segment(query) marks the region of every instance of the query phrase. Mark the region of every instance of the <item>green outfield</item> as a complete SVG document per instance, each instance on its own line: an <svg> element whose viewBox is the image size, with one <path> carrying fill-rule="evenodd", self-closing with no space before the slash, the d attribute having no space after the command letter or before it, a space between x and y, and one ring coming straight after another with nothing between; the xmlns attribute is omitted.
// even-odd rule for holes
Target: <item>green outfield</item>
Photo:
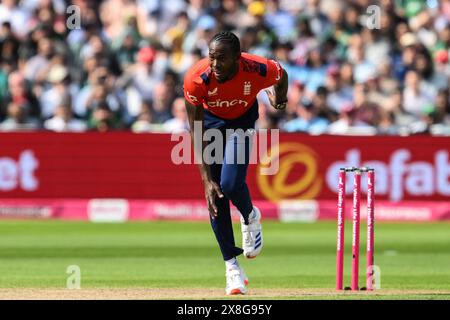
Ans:
<svg viewBox="0 0 450 320"><path fill-rule="evenodd" d="M106 292L139 292L137 298L148 299L161 298L224 299L224 266L209 223L179 222L152 222L113 224L97 224L85 222L41 221L10 221L0 220L0 291L7 295L11 292L20 297L21 292L33 292L37 295L53 290L66 293L67 266L78 265L81 271L81 288L89 293L98 291L98 299ZM265 244L261 256L254 260L239 259L250 279L250 294L239 299L345 299L349 298L398 299L450 299L450 223L430 223L424 224L376 223L375 262L381 269L381 290L371 293L352 294L348 292L336 294L334 290L335 275L336 226L334 222L306 223L292 223L286 224L264 221L263 226ZM346 284L349 285L351 223L347 223L346 234ZM365 235L364 231L361 235L361 275L364 275L365 256L363 252ZM235 225L236 242L240 243L240 227Z"/></svg>

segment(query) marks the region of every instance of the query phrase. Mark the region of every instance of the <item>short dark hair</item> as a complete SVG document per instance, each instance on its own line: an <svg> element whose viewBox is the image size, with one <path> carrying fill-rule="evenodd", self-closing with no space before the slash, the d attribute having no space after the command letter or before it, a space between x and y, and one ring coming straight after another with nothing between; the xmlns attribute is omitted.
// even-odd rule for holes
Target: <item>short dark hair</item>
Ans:
<svg viewBox="0 0 450 320"><path fill-rule="evenodd" d="M223 31L214 35L210 43L214 42L227 43L230 47L233 53L237 55L241 53L240 42L238 38L234 33L227 31Z"/></svg>

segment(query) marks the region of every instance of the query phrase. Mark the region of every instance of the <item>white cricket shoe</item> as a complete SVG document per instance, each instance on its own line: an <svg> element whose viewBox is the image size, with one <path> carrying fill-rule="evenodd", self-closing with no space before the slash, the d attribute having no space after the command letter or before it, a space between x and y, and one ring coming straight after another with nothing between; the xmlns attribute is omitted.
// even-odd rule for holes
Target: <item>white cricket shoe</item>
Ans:
<svg viewBox="0 0 450 320"><path fill-rule="evenodd" d="M240 266L238 267L234 267L226 271L226 294L229 295L236 295L241 294L243 295L247 293L247 290L246 286L248 283L248 279L245 274L242 268Z"/></svg>
<svg viewBox="0 0 450 320"><path fill-rule="evenodd" d="M247 276L244 271L242 267L239 264L239 267L241 275L242 281L243 281L245 286L248 286L249 281Z"/></svg>
<svg viewBox="0 0 450 320"><path fill-rule="evenodd" d="M241 226L243 246L244 254L247 258L252 259L259 255L262 249L263 245L262 226L260 221L261 219L261 212L257 207L253 207L253 211L249 215L249 223L247 226L244 222L244 220L241 216Z"/></svg>

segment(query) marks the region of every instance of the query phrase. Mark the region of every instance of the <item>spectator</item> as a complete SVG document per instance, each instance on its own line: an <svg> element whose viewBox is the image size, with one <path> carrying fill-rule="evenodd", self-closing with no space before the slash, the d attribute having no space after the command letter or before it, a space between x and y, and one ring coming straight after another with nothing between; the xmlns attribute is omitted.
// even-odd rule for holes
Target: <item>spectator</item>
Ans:
<svg viewBox="0 0 450 320"><path fill-rule="evenodd" d="M295 82L290 85L290 90L288 90L288 101L287 106L285 112L286 113L285 118L288 121L293 119L297 117L297 110L298 106L301 102L305 95L305 88L303 83L299 82Z"/></svg>
<svg viewBox="0 0 450 320"><path fill-rule="evenodd" d="M438 93L436 97L435 104L436 119L435 124L440 123L441 123L448 126L450 125L450 96L449 89L441 89Z"/></svg>
<svg viewBox="0 0 450 320"><path fill-rule="evenodd" d="M327 72L326 81L325 85L328 92L327 99L327 105L333 110L339 114L341 107L347 103L351 103L353 99L353 87L344 85L341 79L341 74L339 69L335 66L331 66Z"/></svg>
<svg viewBox="0 0 450 320"><path fill-rule="evenodd" d="M297 107L297 113L298 117L285 123L282 130L289 132L306 132L312 134L320 134L324 133L327 129L329 122L327 119L318 116L318 110L312 101L304 99Z"/></svg>
<svg viewBox="0 0 450 320"><path fill-rule="evenodd" d="M0 57L3 59L12 59L17 60L18 58L17 53L20 47L20 43L13 33L11 28L11 24L9 22L5 22L1 25L0 32Z"/></svg>
<svg viewBox="0 0 450 320"><path fill-rule="evenodd" d="M157 124L153 123L153 119L152 114L151 107L148 103L144 103L140 112L137 117L136 121L132 124L131 129L132 131L136 133L155 132L164 132L163 125L164 124Z"/></svg>
<svg viewBox="0 0 450 320"><path fill-rule="evenodd" d="M425 85L420 75L417 71L411 70L406 75L405 82L405 86L403 90L404 110L408 112L417 116L420 116L426 106L433 102L434 99L433 90Z"/></svg>
<svg viewBox="0 0 450 320"><path fill-rule="evenodd" d="M327 103L328 91L325 87L319 87L315 96L313 97L312 102L317 109L317 114L319 117L327 119L330 123L336 120L337 119L337 115L338 113L332 110Z"/></svg>
<svg viewBox="0 0 450 320"><path fill-rule="evenodd" d="M183 51L182 47L184 38L183 34L179 34L174 37L172 41L170 51L171 49L171 54L168 60L168 68L173 71L174 71L178 74L184 75L188 68L192 65L193 59L192 55Z"/></svg>
<svg viewBox="0 0 450 320"><path fill-rule="evenodd" d="M25 66L25 78L30 81L35 82L43 81L45 78L49 68L51 64L51 59L54 53L54 42L49 38L41 38L38 42L38 51L36 55L29 60L27 62Z"/></svg>
<svg viewBox="0 0 450 320"><path fill-rule="evenodd" d="M378 126L378 133L384 135L396 135L400 133L400 130L398 126L395 122L395 116L393 112L391 111L385 110L381 110L380 116L380 120Z"/></svg>
<svg viewBox="0 0 450 320"><path fill-rule="evenodd" d="M358 111L353 103L348 103L343 106L341 111L339 114L339 119L329 125L328 129L328 133L333 134L345 135L348 134L367 134L372 135L376 133L375 129L367 123L358 119Z"/></svg>
<svg viewBox="0 0 450 320"><path fill-rule="evenodd" d="M267 7L265 16L265 20L269 28L272 28L275 32L278 38L283 41L287 41L292 40L295 34L295 19L293 15L288 11L284 10L280 7L279 0L267 0L266 3Z"/></svg>
<svg viewBox="0 0 450 320"><path fill-rule="evenodd" d="M221 5L222 5L223 14L222 16L224 27L227 29L231 29L242 30L253 25L255 22L253 18L241 5L240 0L223 0Z"/></svg>
<svg viewBox="0 0 450 320"><path fill-rule="evenodd" d="M69 73L66 67L62 65L54 65L50 70L47 77L47 80L49 84L48 88L42 94L39 100L42 106L41 115L42 119L47 119L51 117L54 113L57 106L61 104L63 100L66 96L70 96L68 85L69 83Z"/></svg>
<svg viewBox="0 0 450 320"><path fill-rule="evenodd" d="M190 20L195 22L204 11L204 5L202 0L189 1L188 5L185 3L188 1L180 0L150 1L146 0L137 0L137 22L139 33L145 38L157 38L167 30L180 12L186 11Z"/></svg>
<svg viewBox="0 0 450 320"><path fill-rule="evenodd" d="M170 91L168 85L164 83L161 83L156 86L154 90L153 109L153 121L156 123L163 123L173 117L172 116L170 108L174 99L173 92Z"/></svg>
<svg viewBox="0 0 450 320"><path fill-rule="evenodd" d="M37 119L40 115L40 106L38 101L33 93L29 89L26 81L23 75L18 71L14 71L9 74L8 81L8 91L3 101L3 105L7 105L11 102L18 104L22 106L26 109L26 114ZM3 111L2 114L6 114Z"/></svg>
<svg viewBox="0 0 450 320"><path fill-rule="evenodd" d="M298 65L302 65L302 66L306 64L306 57L309 51L311 51L317 44L316 39L314 35L307 17L305 16L301 16L298 18L297 25L296 36L297 40L295 41L293 50L291 52L291 56L292 60Z"/></svg>
<svg viewBox="0 0 450 320"><path fill-rule="evenodd" d="M80 91L75 99L74 110L75 114L80 118L86 119L93 108L101 102L106 102L113 112L119 112L121 107L119 99L115 94L114 81L114 76L110 74L109 69L105 66L100 66L89 74L89 78L87 83Z"/></svg>
<svg viewBox="0 0 450 320"><path fill-rule="evenodd" d="M121 71L125 71L132 65L135 63L135 57L139 49L138 42L139 38L135 36L133 30L129 29L124 32L123 39L121 39L116 50L115 55Z"/></svg>
<svg viewBox="0 0 450 320"><path fill-rule="evenodd" d="M137 57L137 64L131 74L133 86L137 89L143 100L150 101L154 98L152 94L157 83L161 80L156 73L154 69L154 64L156 56L156 50L150 47L144 47L139 50Z"/></svg>
<svg viewBox="0 0 450 320"><path fill-rule="evenodd" d="M208 42L217 31L217 23L215 19L210 15L203 15L198 21L195 27L192 31L188 33L183 44L183 50L187 52L191 52L198 48L201 52L203 57L208 54Z"/></svg>
<svg viewBox="0 0 450 320"><path fill-rule="evenodd" d="M27 34L30 30L30 26L28 22L30 19L30 12L27 8L20 5L18 0L3 0L0 4L0 24L3 24L5 22L10 22L11 24L13 33L19 38L21 39L25 38Z"/></svg>
<svg viewBox="0 0 450 320"><path fill-rule="evenodd" d="M110 109L107 103L106 104L104 101L99 103L92 112L91 116L88 122L88 127L92 130L100 132L105 132L120 128L120 124L114 114Z"/></svg>
<svg viewBox="0 0 450 320"><path fill-rule="evenodd" d="M74 118L71 108L70 109L70 104L66 102L66 103L63 102L57 106L54 116L44 122L44 129L57 132L82 132L87 130L87 126L85 122Z"/></svg>
<svg viewBox="0 0 450 320"><path fill-rule="evenodd" d="M440 49L435 52L435 59L433 75L432 79L430 81L433 86L438 90L446 89L448 86L448 82L450 77L450 73L449 54L448 50Z"/></svg>
<svg viewBox="0 0 450 320"><path fill-rule="evenodd" d="M135 123L148 123L151 131L161 131L163 124L174 116L171 111L172 103L182 95L182 80L187 69L208 54L208 41L219 30L230 30L239 34L243 51L280 61L290 77L288 106L284 112L274 113L264 97L260 96L260 116L257 126L261 128L283 128L290 120L299 119L299 102L304 98L312 101L317 116L331 123L327 132L344 132L346 127L353 134L363 127L381 134L450 134L446 129L450 113L444 96L449 87L450 71L450 2L446 0L433 7L434 1L408 1L380 0L380 29L366 28L370 16L366 10L371 1L313 0L292 1L286 0L232 0L216 1L194 0L88 0L5 0L0 2L0 123L10 118L8 108L20 115L22 109L10 103L22 106L26 118L37 122L39 128L43 127L43 122L60 114L59 107L63 100L70 99L75 118L90 121L94 115L111 113L114 120L106 129L134 128ZM66 23L66 7L73 4L80 8L80 25L70 29ZM366 116L373 113L375 121L369 121ZM108 106L96 112L100 104ZM355 111L345 110L350 104ZM149 107L147 111L142 110L143 105Z"/></svg>
<svg viewBox="0 0 450 320"><path fill-rule="evenodd" d="M186 110L183 98L179 97L180 98L175 99L172 105L172 114L175 117L164 122L163 127L166 132L174 133L187 132L189 131L189 127Z"/></svg>
<svg viewBox="0 0 450 320"><path fill-rule="evenodd" d="M177 16L175 25L169 28L163 35L162 40L161 38L162 45L166 47L170 47L174 39L175 38L188 32L191 25L189 18L186 12L182 10Z"/></svg>
<svg viewBox="0 0 450 320"><path fill-rule="evenodd" d="M28 108L25 104L21 104L16 102L10 102L7 107L7 118L0 125L0 129L3 131L20 131L35 130L39 128L39 124L37 120L33 118L29 117Z"/></svg>

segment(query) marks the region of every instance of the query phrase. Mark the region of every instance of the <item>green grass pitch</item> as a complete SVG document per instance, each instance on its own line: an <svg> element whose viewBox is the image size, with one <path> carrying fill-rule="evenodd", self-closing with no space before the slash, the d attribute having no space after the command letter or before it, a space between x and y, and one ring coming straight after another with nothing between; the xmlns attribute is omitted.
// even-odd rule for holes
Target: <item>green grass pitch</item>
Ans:
<svg viewBox="0 0 450 320"><path fill-rule="evenodd" d="M81 270L81 288L217 288L217 292L224 293L224 265L209 222L131 222L119 224L100 224L84 222L0 220L0 289L11 288L65 288L68 275L65 271L69 265L78 265ZM253 260L239 259L250 279L250 287L256 289L280 289L298 288L312 291L330 289L330 294L266 297L280 299L339 299L343 298L404 299L450 299L450 223L377 223L375 227L375 264L381 268L381 288L376 295L335 294L336 224L332 222L302 223L284 223L263 221L264 247L261 256ZM346 234L345 285L350 284L351 222L346 222ZM360 282L362 286L365 278L365 224L361 224ZM239 225L235 224L236 243L240 245L241 238ZM252 299L251 295L240 298Z"/></svg>

